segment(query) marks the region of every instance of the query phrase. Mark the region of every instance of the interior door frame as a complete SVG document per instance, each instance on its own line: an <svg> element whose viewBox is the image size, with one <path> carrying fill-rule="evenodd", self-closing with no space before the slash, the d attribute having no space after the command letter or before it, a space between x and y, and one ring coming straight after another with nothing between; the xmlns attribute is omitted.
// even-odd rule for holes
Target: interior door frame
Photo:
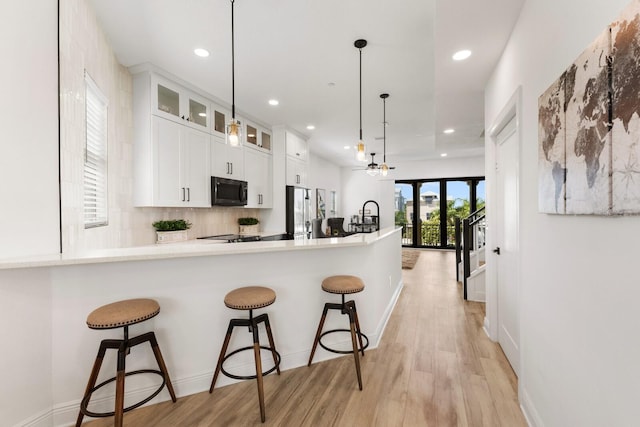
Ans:
<svg viewBox="0 0 640 427"><path fill-rule="evenodd" d="M486 167L487 218L488 224L496 224L497 216L496 210L497 206L497 195L495 194L497 183L497 155L498 135L512 119L516 120L516 133L518 165L521 164L522 142L522 87L519 86L493 121L490 127L485 145ZM498 284L496 254L489 252L486 272L486 313L484 321L484 330L493 341L498 341L499 335L499 327ZM521 255L518 249L515 265L510 268L515 269L514 277L516 281L515 285L518 289L518 312L521 313L522 302L521 281ZM487 247L491 249L499 245L497 238L497 226L487 228ZM520 200L517 200L518 214L515 239L519 242L521 234L519 216L521 208ZM520 322L520 338L519 349L520 347L518 366L522 369L522 357L524 345L522 337ZM517 173L519 178L521 173L519 169ZM523 377L521 371L518 377Z"/></svg>

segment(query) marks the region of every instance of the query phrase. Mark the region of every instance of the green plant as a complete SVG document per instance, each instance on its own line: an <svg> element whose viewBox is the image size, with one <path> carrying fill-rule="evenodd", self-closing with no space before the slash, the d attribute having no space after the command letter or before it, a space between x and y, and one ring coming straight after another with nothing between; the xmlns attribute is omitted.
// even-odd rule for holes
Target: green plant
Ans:
<svg viewBox="0 0 640 427"><path fill-rule="evenodd" d="M191 224L189 221L181 219L175 219L173 220L163 220L157 221L152 224L156 231L173 231L186 230L190 228Z"/></svg>
<svg viewBox="0 0 640 427"><path fill-rule="evenodd" d="M243 226L250 225L255 225L259 223L259 221L257 218L249 217L245 217L241 218L238 218L238 224Z"/></svg>

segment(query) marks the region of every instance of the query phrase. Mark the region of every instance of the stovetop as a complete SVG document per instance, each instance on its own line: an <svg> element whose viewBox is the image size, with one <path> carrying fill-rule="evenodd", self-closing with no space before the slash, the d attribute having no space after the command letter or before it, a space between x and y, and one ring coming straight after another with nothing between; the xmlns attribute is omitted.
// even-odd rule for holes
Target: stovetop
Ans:
<svg viewBox="0 0 640 427"><path fill-rule="evenodd" d="M226 241L230 243L239 242L245 242L258 241L262 240L260 236L256 235L250 235L228 234L219 235L200 237L197 239L217 240L221 240Z"/></svg>

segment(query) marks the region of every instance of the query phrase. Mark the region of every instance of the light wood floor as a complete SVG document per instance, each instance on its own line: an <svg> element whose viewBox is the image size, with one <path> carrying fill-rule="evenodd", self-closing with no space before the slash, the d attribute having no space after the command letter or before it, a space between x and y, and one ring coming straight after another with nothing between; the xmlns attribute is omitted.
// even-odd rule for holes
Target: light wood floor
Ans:
<svg viewBox="0 0 640 427"><path fill-rule="evenodd" d="M403 270L404 288L378 348L366 352L362 362L364 390L358 390L353 359L351 355L301 368L285 371L279 376L272 374L264 378L266 422L261 425L255 381L247 381L186 397L181 398L174 404L167 402L135 410L125 414L125 426L412 426L527 426L517 401L517 379L499 346L488 339L482 330L484 304L462 301L460 286L455 280L454 253L424 250L414 270ZM101 419L84 424L95 427L112 425L112 419Z"/></svg>

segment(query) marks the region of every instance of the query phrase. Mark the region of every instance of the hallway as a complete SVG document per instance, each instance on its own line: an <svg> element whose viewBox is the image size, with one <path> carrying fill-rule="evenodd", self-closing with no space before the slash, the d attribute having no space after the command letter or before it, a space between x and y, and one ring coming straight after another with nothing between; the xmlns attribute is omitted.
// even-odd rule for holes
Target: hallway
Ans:
<svg viewBox="0 0 640 427"><path fill-rule="evenodd" d="M140 426L406 426L495 426L515 427L527 425L517 403L517 380L499 346L489 340L483 332L484 304L462 301L461 286L455 282L455 253L424 250L413 270L403 270L404 288L378 348L367 352L362 360L364 390L358 390L351 356L282 372L281 376L271 375L265 378L266 423L261 424L254 381L247 381L206 392L182 398L175 404L167 402L136 410L124 415L127 427ZM96 427L112 425L110 418L84 424Z"/></svg>

